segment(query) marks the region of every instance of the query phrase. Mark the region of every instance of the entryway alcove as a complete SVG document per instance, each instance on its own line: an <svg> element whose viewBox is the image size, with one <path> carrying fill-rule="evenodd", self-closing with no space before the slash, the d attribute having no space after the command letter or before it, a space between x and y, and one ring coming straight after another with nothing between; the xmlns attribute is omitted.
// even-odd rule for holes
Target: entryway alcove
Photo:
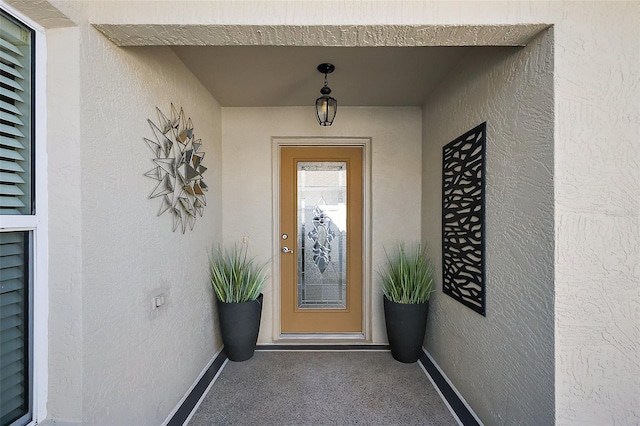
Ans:
<svg viewBox="0 0 640 426"><path fill-rule="evenodd" d="M241 26L200 25L187 28L169 25L120 25L95 23L95 27L118 46L152 49L148 44L169 46L221 105L224 241L248 235L254 250L277 263L273 184L273 138L369 138L371 146L369 203L363 219L370 221L370 245L364 253L366 261L362 340L358 343L385 344L380 292L375 271L384 257L383 246L400 240L429 242L439 272L442 146L482 122L487 121L487 316L482 317L439 292L434 294L425 347L480 418L491 419L508 404L510 419L529 419L532 423L549 424L554 420L553 201L553 29L543 24L476 26L465 25ZM315 66L325 60L336 65L330 83L339 108L333 127L321 128L316 124L312 106L321 85ZM267 287L260 344L282 343L275 282L278 268Z"/></svg>

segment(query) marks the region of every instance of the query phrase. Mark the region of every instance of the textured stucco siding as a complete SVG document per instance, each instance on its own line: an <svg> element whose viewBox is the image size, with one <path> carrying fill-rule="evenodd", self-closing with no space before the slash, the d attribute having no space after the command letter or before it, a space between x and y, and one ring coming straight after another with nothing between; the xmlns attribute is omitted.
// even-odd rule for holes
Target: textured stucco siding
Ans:
<svg viewBox="0 0 640 426"><path fill-rule="evenodd" d="M521 49L507 49L492 58L474 51L464 59L424 105L423 115L423 232L424 240L441 252L442 146L483 121L487 121L485 234L486 254L486 318L442 293L442 264L440 255L436 257L437 289L433 297L425 346L485 424L512 425L531 425L552 424L554 420L553 221L553 39L550 31Z"/></svg>
<svg viewBox="0 0 640 426"><path fill-rule="evenodd" d="M114 46L91 26L81 25L81 136L83 279L83 422L90 424L159 424L165 419L221 344L218 338L212 291L208 281L208 253L222 238L221 175L221 109L217 103L168 48L121 49ZM154 138L147 119L157 122L156 106L169 115L171 102L193 120L195 138L202 139L206 182L209 187L204 215L196 220L194 230L172 232L172 217L167 213L157 217L160 200L147 198L157 183L143 175L154 167L153 155L142 138ZM152 297L161 293L166 294L166 304L152 311Z"/></svg>
<svg viewBox="0 0 640 426"><path fill-rule="evenodd" d="M322 25L310 26L274 25L266 26L252 25L240 26L192 25L187 28L180 25L126 25L94 23L114 44L121 46L152 45L194 45L227 46L245 45L252 46L340 46L344 47L409 46L503 46L526 45L535 35L549 26L545 24L520 26L516 25L489 25L480 27L467 25L436 26L376 25Z"/></svg>
<svg viewBox="0 0 640 426"><path fill-rule="evenodd" d="M555 26L555 68L556 128L555 160L556 230L555 284L556 326L556 389L557 423L562 424L589 425L617 424L628 425L640 424L640 108L640 2L599 2L568 7L566 17Z"/></svg>
<svg viewBox="0 0 640 426"><path fill-rule="evenodd" d="M78 27L49 31L49 136L50 180L50 310L49 417L63 423L100 424L158 424L164 421L221 344L207 274L207 252L222 239L221 176L221 109L213 97L205 90L168 48L118 49L88 24ZM202 139L207 171L204 176L209 188L204 216L197 218L194 231L172 233L169 213L158 217L159 199L147 199L156 183L143 175L154 167L152 154L142 138L154 139L147 117L157 123L156 106L169 116L171 102L193 120L196 137ZM166 304L152 311L152 297L165 292Z"/></svg>
<svg viewBox="0 0 640 426"><path fill-rule="evenodd" d="M639 424L640 366L640 267L640 184L639 151L640 45L640 2L572 2L538 1L507 2L383 1L338 1L329 3L316 1L256 2L206 1L88 1L50 0L56 8L42 7L42 0L7 0L47 28L69 26L71 21L82 25L80 45L81 107L102 115L89 119L88 113L76 114L80 119L53 123L48 133L61 135L65 125L71 126L69 148L62 139L48 140L53 171L75 166L83 179L103 172L107 183L113 183L109 170L96 164L101 153L108 152L108 165L113 161L112 151L98 151L96 138L120 144L130 139L137 150L144 131L149 107L186 99L190 89L161 72L177 65L171 61L153 64L155 70L137 74L128 68L131 64L150 63L128 51L121 51L89 31L87 23L103 24L257 26L272 32L277 25L324 26L360 26L391 25L398 28L398 45L403 44L402 25L474 25L552 24L554 37L554 158L555 286L555 421L559 424ZM97 357L92 353L91 369L80 373L76 365L87 357L81 353L100 339L94 330L86 345L77 339L78 313L84 299L92 299L82 318L93 316L100 322L105 314L96 301L102 300L113 272L93 283L93 279L107 268L96 266L106 248L85 250L85 242L95 243L97 238L88 234L103 226L88 216L113 209L113 185L78 188L76 170L69 177L51 178L50 185L71 182L69 195L57 189L52 192L61 199L51 200L50 230L52 259L69 261L68 270L62 264L51 269L50 281L51 305L77 290L77 283L82 282L84 298L70 301L67 315L63 306L51 306L50 336L52 359L49 372L51 413L75 412L74 403L62 403L61 397L70 401L79 393L77 380L96 381L90 372L97 370ZM157 205L138 197L150 189L138 180L138 187L123 199L133 221L144 205L153 216ZM156 87L152 96L148 90L130 92L101 89L102 79L125 90L141 78ZM68 106L60 94L51 109L78 108L74 99ZM134 326L134 331L122 333L138 340L144 327ZM67 342L70 356L81 358L53 364L64 356ZM94 111L108 100L115 103L108 111ZM59 68L73 65L52 59L49 66ZM102 370L119 363L120 359L103 361ZM117 326L134 323L136 318L123 317ZM85 404L85 411L100 414L100 408ZM133 292L118 285L116 296ZM174 241L161 240L161 248L171 247ZM106 133L106 122L118 130L114 133ZM121 260L111 253L103 262ZM86 191L109 195L92 195L85 201ZM116 228L108 217L106 230ZM167 405L152 403L161 412ZM171 347L179 347L184 341L174 341ZM68 212L63 197L70 197ZM62 230L70 222L69 236ZM74 377L66 379L67 366ZM79 212L79 189L83 198ZM452 131L447 140L461 133ZM127 121L140 127L125 127ZM66 158L63 149L69 149L70 158ZM155 231L165 231L166 222ZM65 383L72 391L67 397ZM84 75L97 72L97 78ZM177 75L188 76L184 69Z"/></svg>
<svg viewBox="0 0 640 426"><path fill-rule="evenodd" d="M66 422L77 422L81 421L83 371L82 336L82 242L81 231L82 218L81 199L81 133L79 117L80 105L80 47L79 32L76 27L47 31L48 70L47 77L47 107L48 121L47 132L49 213L50 217L49 248L49 369L48 416Z"/></svg>
<svg viewBox="0 0 640 426"><path fill-rule="evenodd" d="M274 234L273 202L278 198L273 192L272 169L274 162L272 156L272 137L301 138L371 138L371 237L373 274L371 282L365 280L364 285L370 288L371 317L370 340L375 343L386 343L386 337L382 307L382 298L376 271L384 258L383 245L389 247L399 241L420 241L421 143L421 109L415 107L395 108L363 108L341 107L333 126L325 128L318 126L313 107L282 107L278 108L223 108L223 177L224 241L229 245L245 236L249 236L251 250L263 260L279 262L279 253L272 253ZM279 333L273 330L274 320L273 285L271 276L266 285L262 324L259 341L265 343L272 342Z"/></svg>

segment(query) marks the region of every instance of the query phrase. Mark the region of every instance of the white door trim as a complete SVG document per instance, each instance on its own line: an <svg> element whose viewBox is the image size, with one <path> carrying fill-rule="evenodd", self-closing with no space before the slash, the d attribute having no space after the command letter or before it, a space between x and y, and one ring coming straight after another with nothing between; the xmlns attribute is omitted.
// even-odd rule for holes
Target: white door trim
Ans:
<svg viewBox="0 0 640 426"><path fill-rule="evenodd" d="M337 342L344 340L351 343L355 341L372 342L372 274L371 261L372 257L371 236L371 138L367 137L272 137L273 224L272 259L273 305L273 341L295 340L296 342L318 340ZM280 281L280 243L279 239L280 233L280 190L280 148L284 146L359 146L363 148L363 247L362 271L363 287L362 295L363 311L363 332L355 334L306 334L294 335L281 333L281 325L280 296L281 292Z"/></svg>

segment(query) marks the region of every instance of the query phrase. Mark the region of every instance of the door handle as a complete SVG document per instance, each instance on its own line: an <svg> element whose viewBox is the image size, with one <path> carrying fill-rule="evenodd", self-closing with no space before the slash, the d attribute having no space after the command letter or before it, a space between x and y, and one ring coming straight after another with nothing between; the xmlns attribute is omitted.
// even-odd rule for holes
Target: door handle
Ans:
<svg viewBox="0 0 640 426"><path fill-rule="evenodd" d="M289 248L285 246L283 247L282 248L282 252L285 253L294 253L294 251L289 249Z"/></svg>

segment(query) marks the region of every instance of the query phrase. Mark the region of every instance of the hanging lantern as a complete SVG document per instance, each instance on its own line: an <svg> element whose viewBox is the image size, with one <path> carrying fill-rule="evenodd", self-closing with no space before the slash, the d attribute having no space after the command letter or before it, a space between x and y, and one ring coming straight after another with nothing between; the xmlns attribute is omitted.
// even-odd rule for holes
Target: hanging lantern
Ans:
<svg viewBox="0 0 640 426"><path fill-rule="evenodd" d="M319 92L323 95L316 100L316 114L318 121L321 126L331 126L335 117L337 110L337 103L336 99L330 96L332 90L328 87L327 76L328 74L334 72L335 66L329 63L324 63L317 66L318 71L324 74L324 85Z"/></svg>

